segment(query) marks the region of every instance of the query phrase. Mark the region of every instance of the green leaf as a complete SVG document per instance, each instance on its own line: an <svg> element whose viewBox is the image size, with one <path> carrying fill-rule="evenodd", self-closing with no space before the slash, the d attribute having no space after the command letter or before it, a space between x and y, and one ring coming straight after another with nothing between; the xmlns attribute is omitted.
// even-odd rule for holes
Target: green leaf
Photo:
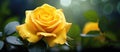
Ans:
<svg viewBox="0 0 120 52"><path fill-rule="evenodd" d="M105 37L111 41L117 41L117 39L116 35L110 32L105 32Z"/></svg>
<svg viewBox="0 0 120 52"><path fill-rule="evenodd" d="M93 34L94 35L95 34L99 34L101 32L97 31L91 31L86 34Z"/></svg>
<svg viewBox="0 0 120 52"><path fill-rule="evenodd" d="M5 34L9 35L15 32L16 30L16 26L20 25L19 24L19 22L15 21L13 22L11 22L6 25L4 29Z"/></svg>
<svg viewBox="0 0 120 52"><path fill-rule="evenodd" d="M81 40L81 38L79 34L80 34L80 26L76 24L72 24L72 25L68 33L67 34L69 35L66 35L70 37L71 38L68 38L72 40L68 40L68 42L72 49L74 49L75 46L73 45L76 45L76 42L80 42Z"/></svg>
<svg viewBox="0 0 120 52"><path fill-rule="evenodd" d="M18 17L16 16L12 16L14 17L9 17L5 20L4 25L5 25L10 22L17 21L18 21Z"/></svg>
<svg viewBox="0 0 120 52"><path fill-rule="evenodd" d="M29 44L28 50L29 48L29 52L46 52L47 47L46 43L42 40L40 40L40 41L34 44L30 45Z"/></svg>
<svg viewBox="0 0 120 52"><path fill-rule="evenodd" d="M102 33L103 32L109 31L108 24L111 22L107 19L108 18L104 16L100 18L99 19L99 27Z"/></svg>
<svg viewBox="0 0 120 52"><path fill-rule="evenodd" d="M14 36L19 37L19 33L17 32L13 33L12 36Z"/></svg>
<svg viewBox="0 0 120 52"><path fill-rule="evenodd" d="M93 22L97 22L98 21L98 17L99 17L97 12L94 10L89 10L87 11L83 14L85 18L89 21Z"/></svg>
<svg viewBox="0 0 120 52"><path fill-rule="evenodd" d="M23 43L18 37L14 36L8 36L6 39L7 42L11 44L18 45L23 45Z"/></svg>
<svg viewBox="0 0 120 52"><path fill-rule="evenodd" d="M82 37L82 42L81 40L83 47L100 47L106 44L106 42L102 42L99 40L94 38L97 38L99 36L95 37Z"/></svg>
<svg viewBox="0 0 120 52"><path fill-rule="evenodd" d="M80 32L80 27L76 24L72 24L72 25L68 33L68 36L72 38L73 40L78 41L80 40L80 34L79 36Z"/></svg>
<svg viewBox="0 0 120 52"><path fill-rule="evenodd" d="M10 13L10 11L8 7L9 3L9 1L4 1L1 6L1 11L3 15L9 15Z"/></svg>
<svg viewBox="0 0 120 52"><path fill-rule="evenodd" d="M0 41L0 50L3 48L4 44L4 42L2 41Z"/></svg>

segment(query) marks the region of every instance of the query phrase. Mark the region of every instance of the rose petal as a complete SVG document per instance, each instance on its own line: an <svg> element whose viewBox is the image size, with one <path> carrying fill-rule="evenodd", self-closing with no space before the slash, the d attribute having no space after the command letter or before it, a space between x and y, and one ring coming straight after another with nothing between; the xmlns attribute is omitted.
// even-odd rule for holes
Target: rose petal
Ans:
<svg viewBox="0 0 120 52"><path fill-rule="evenodd" d="M26 17L25 22L27 23L31 20L29 20L32 10L27 10L26 13Z"/></svg>
<svg viewBox="0 0 120 52"><path fill-rule="evenodd" d="M41 21L35 19L33 20L37 22L36 23L40 24L42 26L50 26Z"/></svg>
<svg viewBox="0 0 120 52"><path fill-rule="evenodd" d="M64 28L66 23L66 18L65 20L64 14L63 14L61 9L59 9L58 11L57 9L58 15L59 15L61 19L58 19L62 21L61 22L56 28L53 32L53 33L57 33L58 32Z"/></svg>
<svg viewBox="0 0 120 52"><path fill-rule="evenodd" d="M56 33L60 31L65 27L65 23L63 22L61 22L54 30L52 33Z"/></svg>
<svg viewBox="0 0 120 52"><path fill-rule="evenodd" d="M50 13L55 11L56 9L56 8L51 6L47 4L45 4L40 8L44 8L44 10L46 13Z"/></svg>
<svg viewBox="0 0 120 52"><path fill-rule="evenodd" d="M45 8L43 7L37 7L34 11L33 9L32 17L32 21L41 25L42 26L49 26L44 23L46 23L45 19L46 20L44 16L46 15L44 14L48 15L46 14L50 14L45 12ZM47 21L49 21L48 19ZM43 6L44 6L44 5L43 4Z"/></svg>
<svg viewBox="0 0 120 52"><path fill-rule="evenodd" d="M37 35L41 35L47 37L53 36L51 37L56 37L56 34L52 33L48 33L42 32L38 32Z"/></svg>
<svg viewBox="0 0 120 52"><path fill-rule="evenodd" d="M43 37L41 36L39 36L31 32L26 28L26 24L22 24L24 25L20 25L15 28L18 30L19 34L23 39L27 39L29 42L34 43L38 41Z"/></svg>
<svg viewBox="0 0 120 52"><path fill-rule="evenodd" d="M47 4L42 5L41 7L37 7L34 11L33 9L33 12L36 17L39 15L41 16L47 14L54 16L53 15L55 14L53 14L56 10L56 8L51 6Z"/></svg>
<svg viewBox="0 0 120 52"><path fill-rule="evenodd" d="M65 25L66 29L66 32L68 32L72 24L73 23L66 23L66 27Z"/></svg>
<svg viewBox="0 0 120 52"><path fill-rule="evenodd" d="M66 22L65 15L64 17L63 10L61 9L57 9L59 10L56 10L58 14L62 19L60 19Z"/></svg>
<svg viewBox="0 0 120 52"><path fill-rule="evenodd" d="M59 20L55 22L54 20L55 23L53 25L46 27L49 29L50 28L54 28L62 21Z"/></svg>
<svg viewBox="0 0 120 52"><path fill-rule="evenodd" d="M34 23L39 30L40 31L46 32L41 26L39 23L35 21L36 20L32 18L32 22L34 22Z"/></svg>
<svg viewBox="0 0 120 52"><path fill-rule="evenodd" d="M59 13L57 11L54 16L54 19L49 22L48 22L51 26L46 27L48 28L53 28L57 26L62 20L61 16L57 14Z"/></svg>
<svg viewBox="0 0 120 52"><path fill-rule="evenodd" d="M35 25L30 18L31 18L31 12L33 11L29 10L27 11L26 12L26 17L25 22L28 30L32 32L32 33L36 33L37 29Z"/></svg>
<svg viewBox="0 0 120 52"><path fill-rule="evenodd" d="M87 24L86 22L84 29L83 30L83 34L87 34L88 32L96 30L96 31L100 31L99 27L98 26L98 22L88 22Z"/></svg>
<svg viewBox="0 0 120 52"><path fill-rule="evenodd" d="M66 41L66 37L67 39L66 34L66 30L64 28L62 31L58 32L56 37L45 37L45 38L48 43L50 47L52 47L56 44L64 44Z"/></svg>

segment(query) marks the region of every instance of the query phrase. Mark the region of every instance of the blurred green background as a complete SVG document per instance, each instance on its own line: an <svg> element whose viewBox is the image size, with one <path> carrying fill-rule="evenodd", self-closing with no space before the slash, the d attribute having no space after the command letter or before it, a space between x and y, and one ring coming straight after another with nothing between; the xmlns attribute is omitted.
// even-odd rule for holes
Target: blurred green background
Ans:
<svg viewBox="0 0 120 52"><path fill-rule="evenodd" d="M25 15L25 11L28 10L32 10L39 6L40 6L45 3L49 4L57 8L57 9L62 8L65 16L68 22L71 22L72 24L70 31L68 32L68 36L72 38L71 40L68 40L68 44L71 46L62 45L58 45L52 48L49 48L48 50L49 52L56 51L62 51L60 52L69 51L73 51L73 50L77 52L82 51L84 51L83 52L87 50L91 51L94 50L103 50L103 48L107 50L113 49L114 50L119 50L120 48L120 16L120 0L0 0L0 31L3 31L4 26L9 22L14 21L19 21L21 24L24 23ZM81 36L84 26L87 22L98 22L101 34L100 33L90 34L93 35L98 34L100 35L94 36Z"/></svg>

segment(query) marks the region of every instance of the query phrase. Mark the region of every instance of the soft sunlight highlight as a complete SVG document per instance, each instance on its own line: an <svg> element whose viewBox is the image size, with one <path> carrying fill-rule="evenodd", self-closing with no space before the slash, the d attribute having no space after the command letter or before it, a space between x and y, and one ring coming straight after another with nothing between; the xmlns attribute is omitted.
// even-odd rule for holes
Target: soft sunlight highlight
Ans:
<svg viewBox="0 0 120 52"><path fill-rule="evenodd" d="M72 0L60 0L60 4L63 6L69 6L70 5Z"/></svg>

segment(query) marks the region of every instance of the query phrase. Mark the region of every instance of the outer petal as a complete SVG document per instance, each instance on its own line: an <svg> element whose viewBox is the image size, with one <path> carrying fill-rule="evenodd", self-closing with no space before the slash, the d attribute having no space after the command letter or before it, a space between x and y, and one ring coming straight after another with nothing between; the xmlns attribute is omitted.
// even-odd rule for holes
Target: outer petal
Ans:
<svg viewBox="0 0 120 52"><path fill-rule="evenodd" d="M34 23L32 22L31 17L32 12L33 11L30 10L26 11L26 17L25 22L28 30L32 32L32 33L36 33L37 29Z"/></svg>
<svg viewBox="0 0 120 52"><path fill-rule="evenodd" d="M54 30L52 33L56 33L62 30L65 26L65 22L62 22L59 24L58 25Z"/></svg>
<svg viewBox="0 0 120 52"><path fill-rule="evenodd" d="M56 9L56 8L47 4L45 4L40 7L43 8L46 13L50 13L55 11Z"/></svg>
<svg viewBox="0 0 120 52"><path fill-rule="evenodd" d="M29 11L26 11L26 18L25 22L27 27L31 32L36 33L38 31L44 31L45 33L45 30L39 25L40 24L36 22L34 18L35 18L32 11L31 10L27 10Z"/></svg>
<svg viewBox="0 0 120 52"><path fill-rule="evenodd" d="M39 36L31 32L26 28L26 24L22 24L24 25L17 26L16 28L19 33L19 34L23 39L27 39L29 42L34 43L38 41L43 37L41 36Z"/></svg>
<svg viewBox="0 0 120 52"><path fill-rule="evenodd" d="M25 23L28 23L30 21L29 18L31 14L32 10L28 10L24 13L26 13L26 16Z"/></svg>
<svg viewBox="0 0 120 52"><path fill-rule="evenodd" d="M60 19L61 21L56 28L52 33L56 33L60 31L64 28L65 28L66 22L65 16L64 15L62 11L62 9L58 9L57 12L60 17L59 21Z"/></svg>
<svg viewBox="0 0 120 52"><path fill-rule="evenodd" d="M40 32L38 32L37 35L48 37L53 36L51 37L56 37L56 34L52 33Z"/></svg>
<svg viewBox="0 0 120 52"><path fill-rule="evenodd" d="M98 26L98 22L88 22L85 26L83 30L83 34L87 34L88 32L96 30L96 31L100 31L99 27Z"/></svg>
<svg viewBox="0 0 120 52"><path fill-rule="evenodd" d="M66 30L64 28L62 31L58 32L56 37L45 37L45 38L48 43L50 47L52 47L56 44L64 44L66 41L67 36L66 35Z"/></svg>
<svg viewBox="0 0 120 52"><path fill-rule="evenodd" d="M68 32L72 24L73 23L66 23L65 29L66 27L66 32Z"/></svg>

